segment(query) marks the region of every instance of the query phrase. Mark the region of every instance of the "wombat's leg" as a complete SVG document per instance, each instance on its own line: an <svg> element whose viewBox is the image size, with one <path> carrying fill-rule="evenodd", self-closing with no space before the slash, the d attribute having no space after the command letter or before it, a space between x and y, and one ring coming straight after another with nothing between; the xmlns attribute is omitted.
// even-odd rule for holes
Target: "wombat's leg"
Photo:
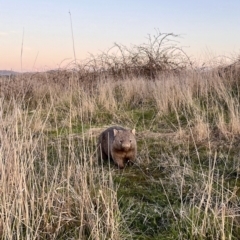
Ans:
<svg viewBox="0 0 240 240"><path fill-rule="evenodd" d="M117 159L114 159L115 164L121 169L125 167L125 163L124 159L120 158L115 158Z"/></svg>
<svg viewBox="0 0 240 240"><path fill-rule="evenodd" d="M134 164L134 161L128 160L127 159L127 163L130 167L131 166Z"/></svg>

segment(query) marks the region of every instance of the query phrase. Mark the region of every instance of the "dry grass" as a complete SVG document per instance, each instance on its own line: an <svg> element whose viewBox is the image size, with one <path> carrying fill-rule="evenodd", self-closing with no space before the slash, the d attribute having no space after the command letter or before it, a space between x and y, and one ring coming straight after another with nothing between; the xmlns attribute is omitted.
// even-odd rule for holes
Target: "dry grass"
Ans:
<svg viewBox="0 0 240 240"><path fill-rule="evenodd" d="M16 102L14 98L10 100L1 99L1 133L0 137L1 147L0 177L1 205L0 213L1 217L1 239L65 239L71 236L82 239L90 237L94 239L119 239L119 213L116 192L113 184L111 172L96 165L95 149L92 143L83 141L91 137L81 134L78 139L73 139L70 134L71 119L75 117L68 111L62 115L62 123L58 122L57 108L61 101L57 102L51 94L50 102L44 105L42 100L34 111L29 111L25 107L25 102ZM67 137L63 139L58 137L62 128L68 125ZM53 138L47 130L56 131ZM70 97L66 97L63 101L68 101Z"/></svg>
<svg viewBox="0 0 240 240"><path fill-rule="evenodd" d="M156 184L164 196L165 202L164 212L156 204L154 212L162 220L168 213L170 228L165 227L172 237L183 239L236 239L239 232L239 153L237 146L240 131L238 79L231 77L222 77L214 70L203 72L190 70L175 74L159 74L155 80L150 80L143 77L127 78L116 82L110 78L97 80L90 84L83 84L76 73L57 72L57 76L52 77L51 73L43 73L32 76L19 76L12 79L0 79L1 89L0 114L0 234L2 239L135 239L141 235L147 237L147 231L137 235L132 226L137 220L134 216L134 198L124 196L130 201L124 204L118 194L124 181L129 177L137 175L133 172L138 168L148 183ZM98 164L96 153L96 137L104 127L113 124L119 124L138 129L139 151L136 169L120 172L112 165ZM156 230L152 236L163 240L167 232ZM116 183L115 178L120 176L121 181ZM172 200L178 197L178 205ZM149 218L146 214L145 220Z"/></svg>

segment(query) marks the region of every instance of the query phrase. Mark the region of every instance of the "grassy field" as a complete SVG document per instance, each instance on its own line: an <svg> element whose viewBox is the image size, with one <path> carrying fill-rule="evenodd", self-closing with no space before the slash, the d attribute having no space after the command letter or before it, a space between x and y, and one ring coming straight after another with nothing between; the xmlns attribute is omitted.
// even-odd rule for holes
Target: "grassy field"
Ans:
<svg viewBox="0 0 240 240"><path fill-rule="evenodd" d="M1 77L0 82L1 92L0 109L0 239L150 239L239 239L240 233L240 117L239 92L240 74L234 70L220 72L214 68L207 71L196 69L159 73L153 80L144 76L116 79L112 77L95 76L91 82L83 81L77 71L61 71L19 75L15 77ZM111 162L99 163L96 148L97 138L101 131L112 125L119 125L129 128L136 128L137 133L138 151L136 164L119 171Z"/></svg>

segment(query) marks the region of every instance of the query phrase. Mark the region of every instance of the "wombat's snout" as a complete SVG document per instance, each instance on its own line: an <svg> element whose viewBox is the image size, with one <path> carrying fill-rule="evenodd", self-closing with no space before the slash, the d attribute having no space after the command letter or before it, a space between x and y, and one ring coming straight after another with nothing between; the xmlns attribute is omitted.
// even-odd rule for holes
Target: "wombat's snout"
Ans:
<svg viewBox="0 0 240 240"><path fill-rule="evenodd" d="M122 149L125 150L129 150L131 147L131 143L129 142L130 143L126 142L123 142L121 145Z"/></svg>

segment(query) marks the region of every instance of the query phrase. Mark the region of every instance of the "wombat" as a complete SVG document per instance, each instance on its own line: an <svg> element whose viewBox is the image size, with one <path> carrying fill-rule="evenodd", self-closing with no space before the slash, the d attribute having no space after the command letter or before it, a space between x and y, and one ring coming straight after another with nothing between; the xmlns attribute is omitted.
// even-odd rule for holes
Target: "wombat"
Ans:
<svg viewBox="0 0 240 240"><path fill-rule="evenodd" d="M99 154L102 159L109 159L113 160L116 165L120 168L124 168L126 163L129 161L132 162L135 160L137 152L137 145L135 137L135 129L131 130L124 129L123 127L115 126L114 126L107 129L100 134L99 139L98 145L99 149Z"/></svg>

